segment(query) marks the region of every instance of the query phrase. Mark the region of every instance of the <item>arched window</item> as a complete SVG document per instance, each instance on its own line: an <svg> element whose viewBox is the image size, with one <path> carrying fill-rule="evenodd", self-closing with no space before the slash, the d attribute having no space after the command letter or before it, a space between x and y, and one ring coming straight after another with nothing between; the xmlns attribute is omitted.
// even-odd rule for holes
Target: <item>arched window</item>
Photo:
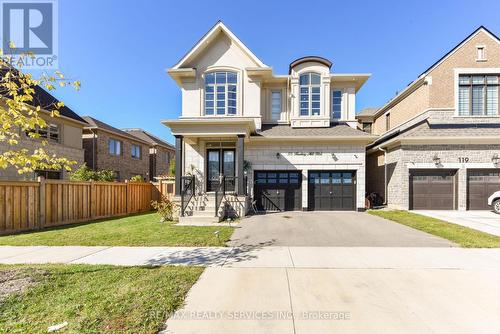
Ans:
<svg viewBox="0 0 500 334"><path fill-rule="evenodd" d="M237 95L237 74L234 72L227 72L213 72L205 74L205 115L236 115Z"/></svg>
<svg viewBox="0 0 500 334"><path fill-rule="evenodd" d="M299 79L300 89L300 116L320 115L320 92L321 90L320 85L321 81L320 79L320 75L315 73L306 73L301 75Z"/></svg>

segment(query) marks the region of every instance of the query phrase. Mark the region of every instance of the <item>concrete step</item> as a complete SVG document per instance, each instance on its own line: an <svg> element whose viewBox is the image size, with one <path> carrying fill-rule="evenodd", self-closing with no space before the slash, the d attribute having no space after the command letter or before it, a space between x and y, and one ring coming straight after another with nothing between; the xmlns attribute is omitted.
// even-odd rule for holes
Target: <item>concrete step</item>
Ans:
<svg viewBox="0 0 500 334"><path fill-rule="evenodd" d="M211 211L193 211L192 217L214 217L215 215L215 210Z"/></svg>
<svg viewBox="0 0 500 334"><path fill-rule="evenodd" d="M201 223L199 224L206 223L217 223L219 222L219 218L217 217L211 216L213 217L195 216L186 216L184 217L179 217L179 223Z"/></svg>

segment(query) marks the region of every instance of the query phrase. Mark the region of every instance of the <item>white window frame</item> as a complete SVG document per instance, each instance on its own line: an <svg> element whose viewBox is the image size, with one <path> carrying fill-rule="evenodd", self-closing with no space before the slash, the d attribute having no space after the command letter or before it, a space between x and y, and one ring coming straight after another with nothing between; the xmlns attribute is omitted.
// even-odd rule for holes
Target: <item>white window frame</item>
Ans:
<svg viewBox="0 0 500 334"><path fill-rule="evenodd" d="M484 45L476 45L476 61L478 62L482 62L487 61L486 54L486 46Z"/></svg>
<svg viewBox="0 0 500 334"><path fill-rule="evenodd" d="M273 121L277 122L281 120L281 115L283 108L283 93L281 89L272 89L270 92L270 120ZM278 118L274 118L273 109L273 94L279 94L279 99L280 97L279 104L279 111L277 117Z"/></svg>
<svg viewBox="0 0 500 334"><path fill-rule="evenodd" d="M299 117L317 117L321 116L321 104L322 94L321 73L313 72L305 72L299 74ZM312 92L312 88L319 88L319 101L313 101L319 103L319 108L313 108L315 109L319 109L319 113L316 115L312 115L312 102L313 104L312 97L313 93ZM309 89L307 94L308 98L308 115L302 115L302 110L301 106L302 100L301 98L303 94L301 92L303 87ZM305 85L300 84L300 78L304 75L309 75L309 84ZM320 80L319 84L312 84L311 75L313 74L319 76L319 80ZM313 95L318 95L316 93Z"/></svg>
<svg viewBox="0 0 500 334"><path fill-rule="evenodd" d="M333 121L343 120L344 110L344 93L343 89L339 89L335 88L331 90L331 114L330 116ZM340 117L338 118L334 118L334 109L333 111L334 103L334 92L340 92Z"/></svg>
<svg viewBox="0 0 500 334"><path fill-rule="evenodd" d="M131 157L135 159L141 159L142 155L142 148L141 146L136 144L132 144L131 147ZM135 156L134 154L134 150L137 149L138 149L138 156Z"/></svg>
<svg viewBox="0 0 500 334"><path fill-rule="evenodd" d="M459 76L463 74L464 75L475 75L473 74L481 75L485 75L489 74L494 75L500 75L500 68L454 68L454 80L455 108L454 117L465 118L500 118L500 105L497 111L497 115L479 115L475 116L471 115L459 115ZM500 91L498 98L500 102Z"/></svg>
<svg viewBox="0 0 500 334"><path fill-rule="evenodd" d="M205 72L203 78L203 115L211 117L238 116L238 103L240 91L239 86L240 79L237 71L229 69L212 69L212 70ZM224 110L224 114L218 114L216 109L223 109L217 107L217 87L224 87L224 99L225 103ZM207 101L206 97L209 93L213 94L213 100L208 100L209 101L213 101L213 107L209 109L213 109L213 114L207 114ZM216 83L216 79L217 73L226 73L226 83L220 84ZM229 99L229 86L234 86L236 90L235 93L237 98L233 99ZM227 74L232 72L236 77L236 83L227 83ZM229 100L235 100L234 113L229 113ZM206 76L212 74L214 75L214 83L206 84ZM213 87L213 92L207 92L207 87Z"/></svg>

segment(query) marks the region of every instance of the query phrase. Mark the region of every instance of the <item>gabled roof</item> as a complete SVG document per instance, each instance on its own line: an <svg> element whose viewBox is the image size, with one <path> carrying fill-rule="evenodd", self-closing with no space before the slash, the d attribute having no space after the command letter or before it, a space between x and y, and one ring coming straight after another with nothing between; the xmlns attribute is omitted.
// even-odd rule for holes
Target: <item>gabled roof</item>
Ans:
<svg viewBox="0 0 500 334"><path fill-rule="evenodd" d="M169 143L142 129L138 128L133 128L135 129L122 129L123 131L140 139L148 142L153 146L162 146L169 149L175 150L174 146Z"/></svg>
<svg viewBox="0 0 500 334"><path fill-rule="evenodd" d="M251 58L258 66L263 67L268 67L249 49L243 44L239 38L235 35L225 26L223 22L219 20L195 45L178 63L173 66L171 70L178 70L183 67L186 63L194 58L199 54L206 48L208 47L210 43L220 32L224 33Z"/></svg>
<svg viewBox="0 0 500 334"><path fill-rule="evenodd" d="M356 117L369 117L374 116L379 109L380 108L366 108L362 110L357 114L356 113Z"/></svg>
<svg viewBox="0 0 500 334"><path fill-rule="evenodd" d="M401 99L410 93L415 89L419 87L419 85L425 82L427 74L430 72L453 54L459 49L466 43L480 32L483 32L500 44L500 38L494 34L485 27L481 25L463 40L454 47L447 53L418 76L415 80L408 84L399 94L395 96L391 99L383 106L379 109L376 115L382 114L388 107L393 105Z"/></svg>
<svg viewBox="0 0 500 334"><path fill-rule="evenodd" d="M89 116L83 116L83 119L90 125L83 128L86 129L90 130L94 129L97 129L126 138L127 138L134 141L149 145L149 142L136 137L124 131L118 129L108 124Z"/></svg>

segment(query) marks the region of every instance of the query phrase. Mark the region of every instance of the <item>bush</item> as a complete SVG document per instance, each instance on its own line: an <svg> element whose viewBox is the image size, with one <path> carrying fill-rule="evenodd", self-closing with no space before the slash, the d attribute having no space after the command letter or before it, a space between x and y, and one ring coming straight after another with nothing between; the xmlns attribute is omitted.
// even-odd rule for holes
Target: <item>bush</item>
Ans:
<svg viewBox="0 0 500 334"><path fill-rule="evenodd" d="M160 222L171 221L173 220L173 216L176 206L176 205L165 196L162 196L162 197L160 201L153 201L151 202L151 206L155 209L160 217Z"/></svg>
<svg viewBox="0 0 500 334"><path fill-rule="evenodd" d="M134 175L136 176L132 176L130 179L131 182L144 182L144 178L140 175Z"/></svg>
<svg viewBox="0 0 500 334"><path fill-rule="evenodd" d="M110 182L115 181L116 175L114 171L108 170L95 171L86 166L86 164L82 164L79 168L70 174L70 180L75 181L101 181Z"/></svg>

